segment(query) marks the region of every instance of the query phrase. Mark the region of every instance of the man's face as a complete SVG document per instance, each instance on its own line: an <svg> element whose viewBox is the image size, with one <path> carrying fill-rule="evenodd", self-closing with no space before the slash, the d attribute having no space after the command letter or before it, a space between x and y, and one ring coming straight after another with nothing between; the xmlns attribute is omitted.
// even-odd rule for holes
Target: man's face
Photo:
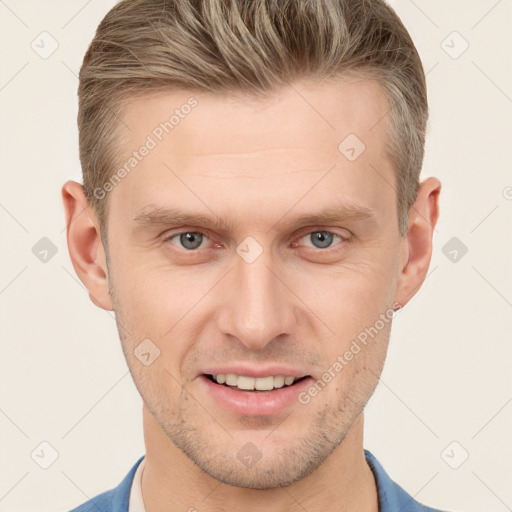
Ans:
<svg viewBox="0 0 512 512"><path fill-rule="evenodd" d="M109 242L109 285L123 348L136 385L155 422L175 445L210 476L237 486L263 488L290 484L314 471L343 440L375 388L385 358L391 325L389 313L396 298L397 282L403 251L398 229L394 172L385 154L387 101L376 81L341 81L314 86L298 83L261 102L230 101L229 97L185 92L164 93L130 102L122 118L127 126L126 161L149 137L157 143L110 193ZM279 364L311 377L301 396L275 409L232 409L219 400L205 376L212 369L236 365L253 369ZM167 209L214 218L218 225L172 221L150 213ZM193 96L198 102L168 134L155 129ZM297 219L340 210L339 218L317 222ZM367 328L373 328L357 354L352 342ZM262 459L252 466L240 462L245 453ZM324 379L325 385L314 395L307 392L315 381ZM250 401L256 395L250 391L231 391ZM339 146L352 133L365 144L365 151L353 136ZM333 376L328 383L323 376L330 369ZM335 371L335 362L342 360L343 369ZM354 358L343 357L351 349Z"/></svg>

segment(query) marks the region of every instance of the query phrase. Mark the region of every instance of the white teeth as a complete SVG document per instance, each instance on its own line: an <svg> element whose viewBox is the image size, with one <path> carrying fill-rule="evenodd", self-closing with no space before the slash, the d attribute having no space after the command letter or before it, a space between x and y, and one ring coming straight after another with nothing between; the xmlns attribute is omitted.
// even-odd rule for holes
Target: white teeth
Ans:
<svg viewBox="0 0 512 512"><path fill-rule="evenodd" d="M254 390L255 384L255 378L243 376L239 376L238 379L237 386L239 389L248 390Z"/></svg>
<svg viewBox="0 0 512 512"><path fill-rule="evenodd" d="M237 386L238 378L236 375L232 374L229 374L225 375L225 384L232 386Z"/></svg>
<svg viewBox="0 0 512 512"><path fill-rule="evenodd" d="M255 381L255 389L258 390L272 390L274 386L274 377L270 376L269 377L259 378L254 379Z"/></svg>
<svg viewBox="0 0 512 512"><path fill-rule="evenodd" d="M273 377L274 382L273 383L274 387L276 388L280 388L284 386L285 381L285 377L283 376L276 376L278 377Z"/></svg>
<svg viewBox="0 0 512 512"><path fill-rule="evenodd" d="M293 384L296 378L291 376L272 376L256 378L245 376L238 376L234 374L218 374L217 376L213 375L213 379L220 384L225 384L229 386L237 387L243 390L255 390L268 391L275 388L279 388Z"/></svg>

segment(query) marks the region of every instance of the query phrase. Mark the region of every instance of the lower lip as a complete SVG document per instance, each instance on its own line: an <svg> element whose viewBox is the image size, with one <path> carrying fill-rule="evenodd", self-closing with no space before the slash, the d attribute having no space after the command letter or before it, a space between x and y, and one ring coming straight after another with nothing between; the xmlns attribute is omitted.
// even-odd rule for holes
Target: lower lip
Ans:
<svg viewBox="0 0 512 512"><path fill-rule="evenodd" d="M209 380L205 375L197 377L207 391L220 405L237 414L252 416L275 415L298 400L298 395L306 388L311 385L312 377L306 377L299 382L293 385L275 389L271 391L261 392L238 390L238 388L217 384Z"/></svg>

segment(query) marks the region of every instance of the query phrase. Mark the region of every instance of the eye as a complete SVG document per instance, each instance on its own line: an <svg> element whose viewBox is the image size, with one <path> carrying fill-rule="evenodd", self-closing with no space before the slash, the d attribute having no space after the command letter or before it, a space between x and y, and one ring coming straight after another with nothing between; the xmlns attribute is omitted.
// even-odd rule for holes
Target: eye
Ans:
<svg viewBox="0 0 512 512"><path fill-rule="evenodd" d="M319 230L317 231L313 231L302 237L299 240L305 239L312 242L313 248L318 249L327 249L333 245L333 241L336 237L342 241L348 241L348 238L342 236L338 234L329 231ZM294 246L297 244L293 244Z"/></svg>
<svg viewBox="0 0 512 512"><path fill-rule="evenodd" d="M204 240L208 238L206 235L200 232L190 231L186 231L169 236L163 240L166 242L170 242L179 247L183 248L189 251L193 251L199 248ZM171 241L177 237L178 242L179 243L175 244Z"/></svg>
<svg viewBox="0 0 512 512"><path fill-rule="evenodd" d="M184 249L189 252L193 252L201 248L205 248L202 243L210 238L204 233L196 231L183 231L165 237L163 241L168 242L178 247L178 249ZM298 240L306 239L312 243L311 249L329 249L333 244L335 238L339 239L342 242L347 242L349 238L330 231L320 230L309 232L309 233L299 238ZM298 243L293 243L291 247L296 247ZM307 243L305 246L308 247Z"/></svg>

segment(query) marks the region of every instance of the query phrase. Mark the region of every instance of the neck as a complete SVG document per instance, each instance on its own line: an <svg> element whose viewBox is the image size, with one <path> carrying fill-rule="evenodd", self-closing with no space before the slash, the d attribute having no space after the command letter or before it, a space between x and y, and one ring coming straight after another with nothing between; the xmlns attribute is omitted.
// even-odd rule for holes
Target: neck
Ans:
<svg viewBox="0 0 512 512"><path fill-rule="evenodd" d="M200 510L201 512L238 511L250 512L264 510L271 512L330 512L346 512L356 510L363 512L378 512L378 497L374 476L365 459L363 447L363 413L358 417L345 438L334 450L318 469L303 479L289 486L270 489L255 489L236 487L218 481L207 474L170 441L148 409L144 405L143 412L146 453L141 487L146 512L167 512Z"/></svg>

